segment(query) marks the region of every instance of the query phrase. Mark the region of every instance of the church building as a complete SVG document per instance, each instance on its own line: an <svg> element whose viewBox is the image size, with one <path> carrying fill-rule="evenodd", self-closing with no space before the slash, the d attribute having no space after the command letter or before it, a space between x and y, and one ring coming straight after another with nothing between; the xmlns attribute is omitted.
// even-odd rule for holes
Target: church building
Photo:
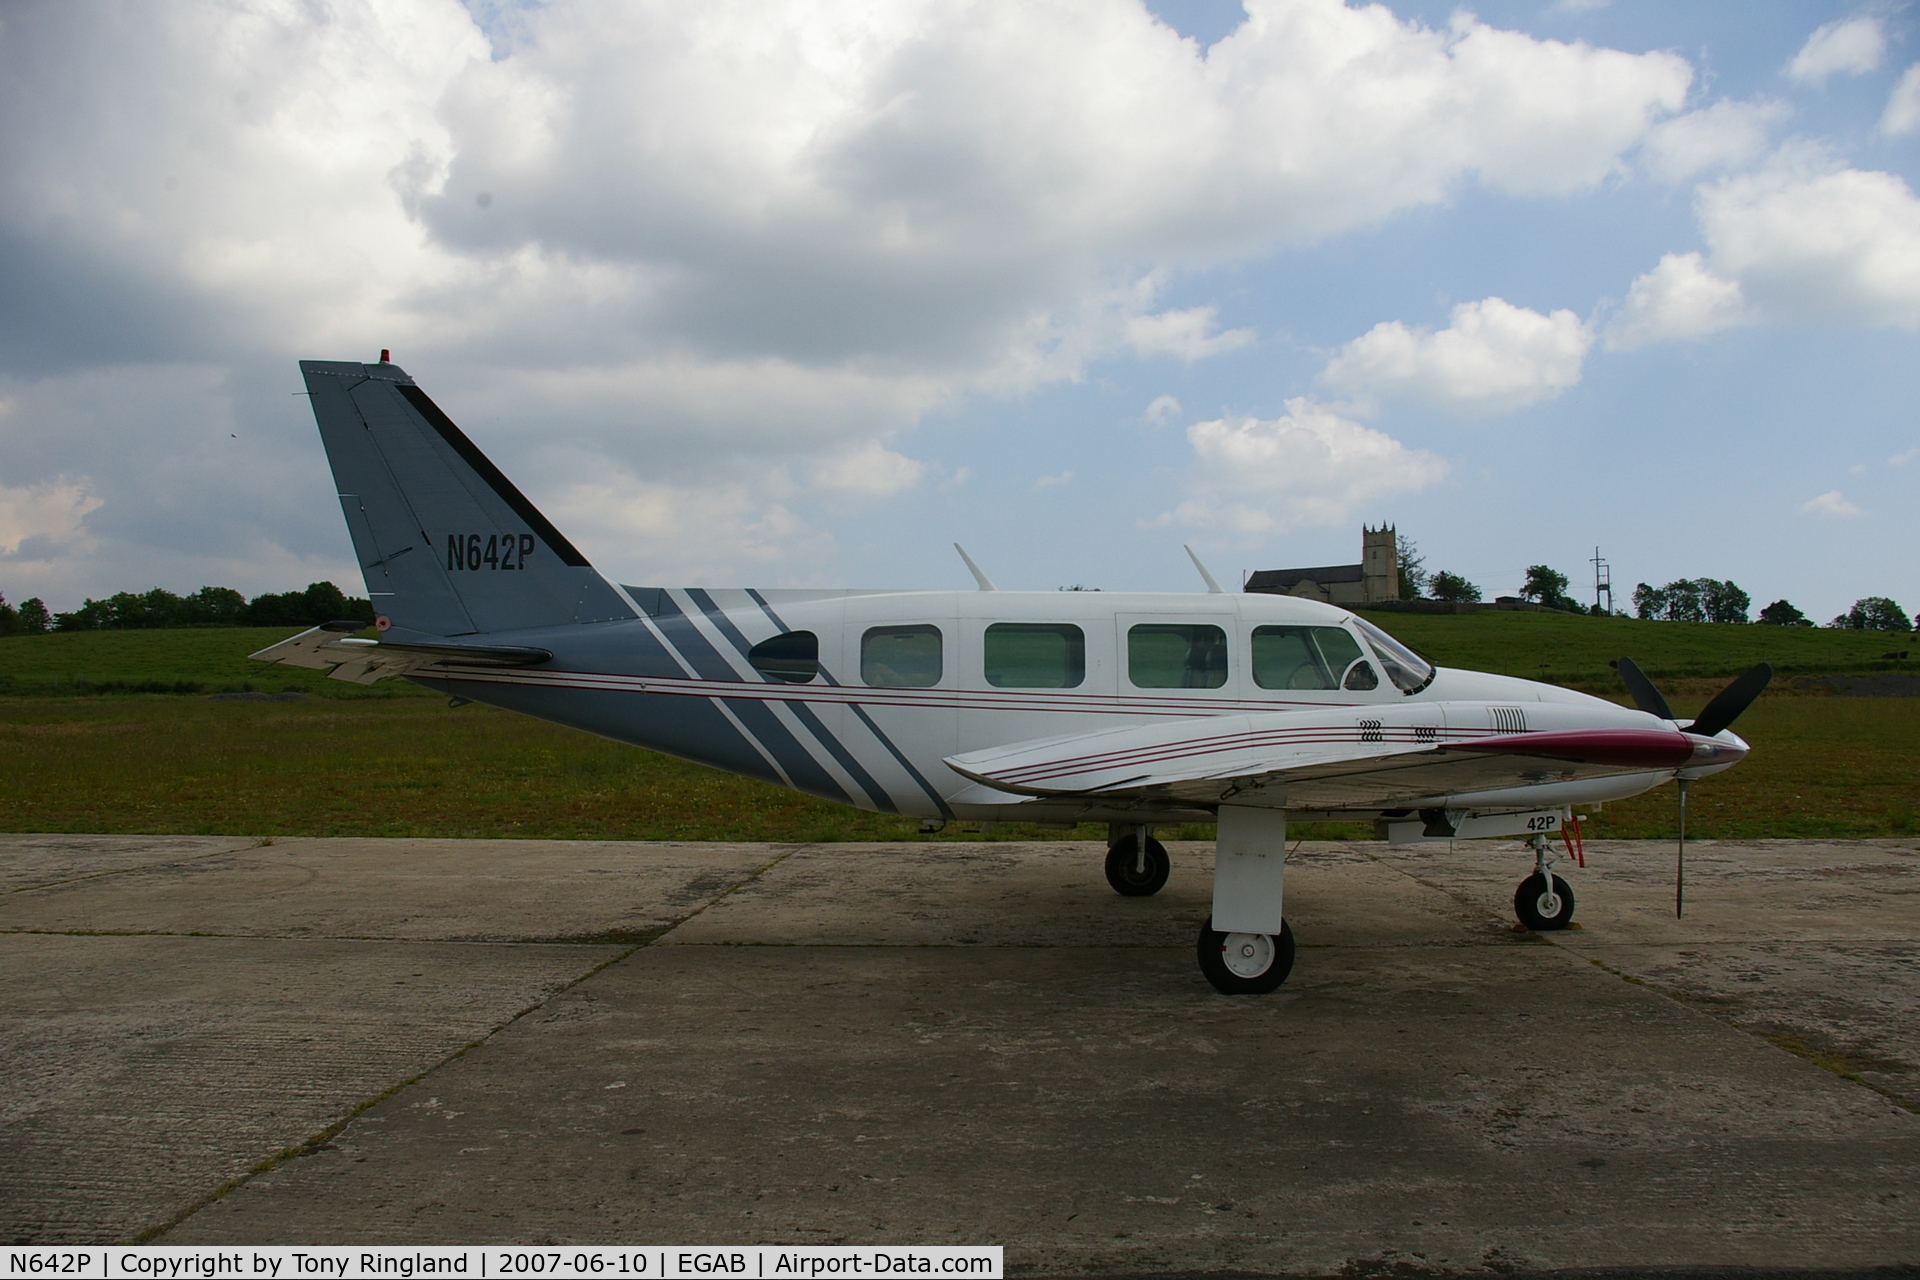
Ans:
<svg viewBox="0 0 1920 1280"><path fill-rule="evenodd" d="M1400 599L1396 529L1385 524L1377 530L1363 526L1362 560L1359 564L1255 571L1248 579L1243 590L1302 597L1343 606L1366 605Z"/></svg>

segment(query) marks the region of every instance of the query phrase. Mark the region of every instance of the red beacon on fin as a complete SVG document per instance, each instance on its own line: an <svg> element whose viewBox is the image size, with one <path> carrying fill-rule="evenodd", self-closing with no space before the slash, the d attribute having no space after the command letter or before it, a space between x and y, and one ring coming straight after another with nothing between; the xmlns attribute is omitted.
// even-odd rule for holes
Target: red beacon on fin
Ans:
<svg viewBox="0 0 1920 1280"><path fill-rule="evenodd" d="M380 353L380 363L385 364L390 362L390 349L382 349Z"/></svg>

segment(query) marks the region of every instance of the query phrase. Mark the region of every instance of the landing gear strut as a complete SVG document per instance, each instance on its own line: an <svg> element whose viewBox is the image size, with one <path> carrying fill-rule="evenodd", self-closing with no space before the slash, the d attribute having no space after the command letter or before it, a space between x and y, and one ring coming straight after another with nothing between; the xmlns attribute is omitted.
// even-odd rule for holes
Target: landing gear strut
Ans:
<svg viewBox="0 0 1920 1280"><path fill-rule="evenodd" d="M1151 896L1164 887L1170 875L1170 859L1164 846L1151 836L1152 827L1144 824L1128 828L1116 822L1110 830L1109 850L1105 864L1105 875L1114 890L1125 896Z"/></svg>
<svg viewBox="0 0 1920 1280"><path fill-rule="evenodd" d="M1575 906L1573 891L1567 881L1551 872L1551 864L1558 859L1549 854L1549 845L1544 835L1535 833L1529 842L1535 854L1535 871L1518 885L1514 899L1514 909L1521 924L1531 931L1544 932L1566 929L1571 922Z"/></svg>
<svg viewBox="0 0 1920 1280"><path fill-rule="evenodd" d="M1283 809L1222 804L1217 810L1213 911L1197 937L1197 959L1203 975L1217 991L1227 995L1265 994L1275 990L1286 980L1295 959L1295 939L1282 914L1286 815Z"/></svg>

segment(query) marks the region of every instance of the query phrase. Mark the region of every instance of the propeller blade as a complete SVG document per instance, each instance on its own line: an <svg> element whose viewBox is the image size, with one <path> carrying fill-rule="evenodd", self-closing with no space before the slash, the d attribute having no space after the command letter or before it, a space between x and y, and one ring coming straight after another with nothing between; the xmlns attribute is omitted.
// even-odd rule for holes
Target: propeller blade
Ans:
<svg viewBox="0 0 1920 1280"><path fill-rule="evenodd" d="M1770 665L1762 662L1738 677L1712 699L1696 720L1687 728L1689 732L1711 737L1725 729L1744 712L1770 682L1772 674Z"/></svg>
<svg viewBox="0 0 1920 1280"><path fill-rule="evenodd" d="M1664 697L1637 665L1629 657L1620 657L1616 665L1623 682L1639 708L1663 720L1674 720L1674 713Z"/></svg>
<svg viewBox="0 0 1920 1280"><path fill-rule="evenodd" d="M1677 850L1675 900L1676 919L1683 919L1684 895L1684 865L1687 801L1689 780L1683 777L1677 780L1679 796L1679 837Z"/></svg>

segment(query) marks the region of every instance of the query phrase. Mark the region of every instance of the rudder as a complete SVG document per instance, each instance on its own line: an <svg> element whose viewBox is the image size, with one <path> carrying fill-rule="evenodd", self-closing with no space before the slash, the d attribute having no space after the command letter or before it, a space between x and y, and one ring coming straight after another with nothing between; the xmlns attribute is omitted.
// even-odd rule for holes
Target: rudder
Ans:
<svg viewBox="0 0 1920 1280"><path fill-rule="evenodd" d="M449 636L631 618L634 611L567 540L397 365L301 360L301 367L353 543L375 611L400 631Z"/></svg>

